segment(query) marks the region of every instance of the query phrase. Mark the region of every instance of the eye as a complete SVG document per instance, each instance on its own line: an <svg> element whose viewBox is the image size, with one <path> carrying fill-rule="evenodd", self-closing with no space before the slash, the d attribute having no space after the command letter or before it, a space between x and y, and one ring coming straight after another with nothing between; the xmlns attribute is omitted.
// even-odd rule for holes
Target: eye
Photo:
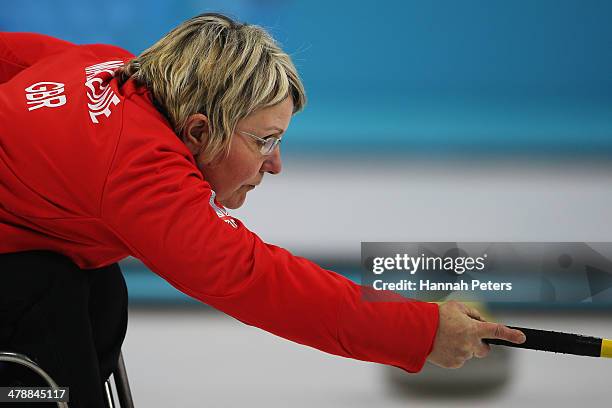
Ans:
<svg viewBox="0 0 612 408"><path fill-rule="evenodd" d="M271 145L275 144L277 140L281 140L280 139L276 134L272 135L269 135L262 138L263 141L262 144L267 145Z"/></svg>
<svg viewBox="0 0 612 408"><path fill-rule="evenodd" d="M276 146L280 143L280 139L275 136L270 136L266 138L265 137L265 142L262 146L262 151L261 149L262 154L267 155L271 154L274 150Z"/></svg>

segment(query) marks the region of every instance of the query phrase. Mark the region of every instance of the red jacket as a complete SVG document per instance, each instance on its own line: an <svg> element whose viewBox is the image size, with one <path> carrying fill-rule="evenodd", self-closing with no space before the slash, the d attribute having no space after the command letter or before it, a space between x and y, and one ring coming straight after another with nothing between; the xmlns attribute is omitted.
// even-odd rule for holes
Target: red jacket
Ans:
<svg viewBox="0 0 612 408"><path fill-rule="evenodd" d="M438 308L435 304L406 300L397 301L397 295L384 294L396 301L362 302L361 291L366 289L335 273L322 268L279 247L265 243L229 214L214 200L215 195L194 162L193 157L153 105L148 90L129 81L119 89L112 72L133 55L112 45L77 45L42 35L21 33L0 33L0 253L39 249L51 250L67 255L82 268L102 267L132 254L181 291L244 322L283 337L337 355L398 366L413 373L420 370L432 347L438 324Z"/></svg>

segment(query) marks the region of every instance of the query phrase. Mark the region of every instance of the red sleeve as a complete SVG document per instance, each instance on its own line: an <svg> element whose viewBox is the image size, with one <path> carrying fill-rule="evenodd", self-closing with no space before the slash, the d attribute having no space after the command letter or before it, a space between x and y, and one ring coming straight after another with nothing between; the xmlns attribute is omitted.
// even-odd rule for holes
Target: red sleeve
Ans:
<svg viewBox="0 0 612 408"><path fill-rule="evenodd" d="M48 56L65 50L76 45L72 43L41 34L29 33L0 32L0 84L6 82L22 70L32 65L39 60Z"/></svg>
<svg viewBox="0 0 612 408"><path fill-rule="evenodd" d="M398 366L410 372L419 372L431 350L438 324L438 305L415 301L365 302L361 300L361 287L340 275L323 269L306 259L294 256L284 249L264 243L238 220L227 216L211 200L214 194L188 156L188 151L177 153L176 146L160 145L150 135L125 137L125 129L106 183L101 206L101 218L112 232L129 251L179 290L242 321L290 340L341 356ZM136 118L136 113L126 109L124 117ZM150 132L156 132L151 124Z"/></svg>

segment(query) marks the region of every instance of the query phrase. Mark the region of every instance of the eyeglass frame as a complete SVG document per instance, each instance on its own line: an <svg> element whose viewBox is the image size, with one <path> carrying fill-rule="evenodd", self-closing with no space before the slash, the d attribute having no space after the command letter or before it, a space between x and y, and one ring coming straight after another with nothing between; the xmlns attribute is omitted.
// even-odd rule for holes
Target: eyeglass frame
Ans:
<svg viewBox="0 0 612 408"><path fill-rule="evenodd" d="M280 144L283 138L271 135L266 137L267 138L262 138L258 136L248 132L240 130L237 130L237 134L238 133L248 136L259 142L260 146L260 153L265 156L271 155L274 151ZM268 153L264 152L264 148L270 139L274 140L272 146L268 149Z"/></svg>

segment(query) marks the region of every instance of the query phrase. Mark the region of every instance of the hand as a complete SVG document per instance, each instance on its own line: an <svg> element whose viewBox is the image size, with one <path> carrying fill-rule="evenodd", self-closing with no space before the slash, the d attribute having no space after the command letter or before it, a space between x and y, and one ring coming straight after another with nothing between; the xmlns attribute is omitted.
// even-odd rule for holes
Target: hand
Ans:
<svg viewBox="0 0 612 408"><path fill-rule="evenodd" d="M508 328L502 324L484 321L479 311L456 301L449 301L439 306L439 323L433 349L428 358L429 361L443 368L460 368L469 359L473 357L482 358L487 356L490 350L490 346L482 342L482 339L500 339L519 344L525 342L525 335L520 331Z"/></svg>

